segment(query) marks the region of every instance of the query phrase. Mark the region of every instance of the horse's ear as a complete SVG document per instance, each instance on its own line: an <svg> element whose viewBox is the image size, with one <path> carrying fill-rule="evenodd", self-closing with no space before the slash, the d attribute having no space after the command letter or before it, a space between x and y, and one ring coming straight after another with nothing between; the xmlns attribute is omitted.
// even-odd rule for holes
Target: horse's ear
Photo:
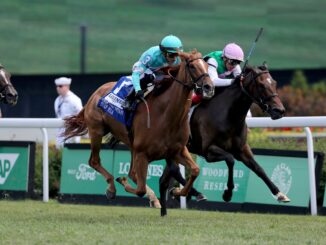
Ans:
<svg viewBox="0 0 326 245"><path fill-rule="evenodd" d="M244 73L250 72L253 68L251 68L253 67L247 64L244 68Z"/></svg>
<svg viewBox="0 0 326 245"><path fill-rule="evenodd" d="M262 65L265 69L266 70L268 70L267 62L265 60Z"/></svg>
<svg viewBox="0 0 326 245"><path fill-rule="evenodd" d="M177 53L181 60L185 60L185 53L181 51L178 51Z"/></svg>

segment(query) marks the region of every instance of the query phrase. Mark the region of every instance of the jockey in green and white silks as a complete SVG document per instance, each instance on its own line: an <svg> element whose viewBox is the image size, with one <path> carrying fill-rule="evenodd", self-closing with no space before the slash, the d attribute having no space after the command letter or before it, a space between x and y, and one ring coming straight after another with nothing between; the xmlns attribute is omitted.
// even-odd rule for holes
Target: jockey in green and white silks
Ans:
<svg viewBox="0 0 326 245"><path fill-rule="evenodd" d="M240 46L234 43L228 43L222 51L214 51L204 56L204 60L208 63L208 73L213 83L216 87L230 86L233 82L236 77L241 74L241 69L240 64L244 59L244 55L243 51ZM202 96L194 93L192 99L193 105L201 102Z"/></svg>
<svg viewBox="0 0 326 245"><path fill-rule="evenodd" d="M215 51L210 53L205 56L205 59L209 66L208 71L209 75L215 86L227 86L231 85L235 77L241 74L241 69L240 64L244 59L244 54L240 46L234 43L229 43L224 47L223 51Z"/></svg>
<svg viewBox="0 0 326 245"><path fill-rule="evenodd" d="M136 93L136 97L143 96L141 89L140 83L140 79L142 79L145 74L155 74L157 70L163 67L171 66L172 65L176 65L180 63L180 59L178 56L178 51L183 51L183 46L181 41L177 36L169 35L162 39L160 45L156 46L150 48L142 54L139 60L133 65L132 72L132 82Z"/></svg>

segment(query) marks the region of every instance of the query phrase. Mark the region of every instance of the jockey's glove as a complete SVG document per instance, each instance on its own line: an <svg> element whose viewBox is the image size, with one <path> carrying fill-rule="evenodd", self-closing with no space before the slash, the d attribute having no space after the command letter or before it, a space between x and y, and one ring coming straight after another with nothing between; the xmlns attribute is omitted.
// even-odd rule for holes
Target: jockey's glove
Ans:
<svg viewBox="0 0 326 245"><path fill-rule="evenodd" d="M144 92L141 90L140 90L136 92L135 97L137 99L143 99L144 97Z"/></svg>
<svg viewBox="0 0 326 245"><path fill-rule="evenodd" d="M244 79L244 75L242 74L239 75L238 74L234 80L239 80L237 81L243 82Z"/></svg>

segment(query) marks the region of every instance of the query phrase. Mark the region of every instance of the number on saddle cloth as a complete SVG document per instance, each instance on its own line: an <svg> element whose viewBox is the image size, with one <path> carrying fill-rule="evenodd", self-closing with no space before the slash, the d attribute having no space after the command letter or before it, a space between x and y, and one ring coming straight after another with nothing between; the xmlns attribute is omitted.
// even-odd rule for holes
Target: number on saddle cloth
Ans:
<svg viewBox="0 0 326 245"><path fill-rule="evenodd" d="M133 108L132 112L126 112L123 108L125 101L127 95L133 90L133 86L131 80L131 76L125 76L121 77L117 83L110 92L101 98L100 99L97 106L114 118L128 127L131 127L132 122L137 103L136 101L133 102L132 107Z"/></svg>

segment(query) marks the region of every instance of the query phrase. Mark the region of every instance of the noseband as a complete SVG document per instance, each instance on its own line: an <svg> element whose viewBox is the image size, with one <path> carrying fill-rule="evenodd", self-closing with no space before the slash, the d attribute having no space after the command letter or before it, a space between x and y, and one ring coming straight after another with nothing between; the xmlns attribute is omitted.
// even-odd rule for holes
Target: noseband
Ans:
<svg viewBox="0 0 326 245"><path fill-rule="evenodd" d="M209 77L209 75L208 73L204 73L199 76L200 77L194 78L194 77L192 73L190 71L190 64L194 61L200 59L204 60L202 59L204 58L194 58L196 59L186 60L186 67L190 75L192 83L192 85L190 85L183 81L178 80L178 79L171 74L170 75L170 70L168 70L168 75L172 78L177 82L182 85L186 87L190 90L195 89L202 89L200 88L202 87L198 86L198 82L202 80L203 78L208 77Z"/></svg>
<svg viewBox="0 0 326 245"><path fill-rule="evenodd" d="M256 98L253 96L246 90L244 85L242 81L240 81L240 84L242 92L248 96L253 102L260 106L260 107L263 111L267 111L269 107L269 106L266 102L270 100L275 97L279 97L277 93L273 93L272 95L268 96L262 96L258 98ZM254 72L250 72L246 75L245 75L244 79L245 81L248 76L252 76L247 80L252 81L256 81L257 78L261 75L267 73L269 73L269 71L262 71L262 72L255 74L252 73Z"/></svg>

